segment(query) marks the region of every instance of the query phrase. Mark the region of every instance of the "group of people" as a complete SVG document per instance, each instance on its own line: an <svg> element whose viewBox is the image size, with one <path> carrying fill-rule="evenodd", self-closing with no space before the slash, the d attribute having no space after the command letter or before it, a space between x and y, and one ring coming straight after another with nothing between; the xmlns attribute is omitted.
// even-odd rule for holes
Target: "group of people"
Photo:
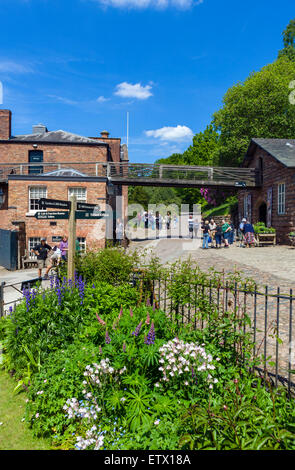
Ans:
<svg viewBox="0 0 295 470"><path fill-rule="evenodd" d="M173 227L176 228L178 220L177 214L172 217L170 210L164 217L157 210L155 213L152 211L148 212L147 210L142 213L138 213L137 218L137 226L139 227L143 225L145 229L151 228L153 230L162 230L165 226L168 231Z"/></svg>
<svg viewBox="0 0 295 470"><path fill-rule="evenodd" d="M223 243L225 248L229 248L234 243L235 239L235 232L236 232L234 224L230 221L226 221L225 219L222 219L221 223L215 223L214 219L209 220L202 220L202 224L201 228L203 235L203 242L202 249L208 249L210 244L212 248L221 248ZM246 247L250 247L255 245L255 238L253 225L245 218L243 218L239 226L238 231L238 235L240 242L240 246Z"/></svg>
<svg viewBox="0 0 295 470"><path fill-rule="evenodd" d="M52 247L46 243L46 238L42 237L39 244L35 245L32 251L37 257L38 271L38 277L42 279L42 269L46 268L44 279L45 280L49 279L48 274L50 270L54 265L58 266L62 261L67 262L68 244L68 237L64 236L57 246ZM76 246L76 252L80 252L80 244L77 238L75 248ZM53 254L49 257L50 252Z"/></svg>

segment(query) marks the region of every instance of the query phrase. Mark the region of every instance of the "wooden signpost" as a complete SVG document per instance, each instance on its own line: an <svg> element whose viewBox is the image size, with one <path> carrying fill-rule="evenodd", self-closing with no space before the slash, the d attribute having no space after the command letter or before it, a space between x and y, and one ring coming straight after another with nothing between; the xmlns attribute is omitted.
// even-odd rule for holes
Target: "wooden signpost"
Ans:
<svg viewBox="0 0 295 470"><path fill-rule="evenodd" d="M76 219L93 220L107 218L111 215L100 210L100 206L95 204L90 204L82 202L77 202L76 197L74 195L70 197L70 201L65 201L42 198L39 201L39 208L44 210L35 213L35 217L39 220L66 219L69 219L68 232L69 233L68 240L68 279L74 279L75 265L74 260L75 254L76 232ZM48 208L63 209L67 209L67 211L58 210L56 211L43 211Z"/></svg>

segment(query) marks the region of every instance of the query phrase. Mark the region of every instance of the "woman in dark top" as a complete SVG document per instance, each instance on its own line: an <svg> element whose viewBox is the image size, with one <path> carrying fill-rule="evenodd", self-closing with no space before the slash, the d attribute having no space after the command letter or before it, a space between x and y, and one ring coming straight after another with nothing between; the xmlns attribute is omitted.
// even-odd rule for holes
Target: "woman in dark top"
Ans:
<svg viewBox="0 0 295 470"><path fill-rule="evenodd" d="M251 223L247 220L247 221L244 225L244 234L246 247L250 247L255 244L254 229Z"/></svg>
<svg viewBox="0 0 295 470"><path fill-rule="evenodd" d="M215 234L216 248L221 248L221 246L223 238L223 234L222 225L217 224Z"/></svg>
<svg viewBox="0 0 295 470"><path fill-rule="evenodd" d="M202 227L203 235L203 249L208 249L209 231L210 230L209 226L209 222L207 219Z"/></svg>

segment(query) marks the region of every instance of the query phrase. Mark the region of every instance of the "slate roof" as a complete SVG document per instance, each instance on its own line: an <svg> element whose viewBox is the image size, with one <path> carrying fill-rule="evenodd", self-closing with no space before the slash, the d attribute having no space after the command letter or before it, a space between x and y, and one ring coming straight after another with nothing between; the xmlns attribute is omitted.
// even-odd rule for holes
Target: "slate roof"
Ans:
<svg viewBox="0 0 295 470"><path fill-rule="evenodd" d="M252 139L246 155L244 160L249 160L253 154L253 153L257 145L266 151L280 162L287 167L295 167L295 139L271 139L255 138Z"/></svg>
<svg viewBox="0 0 295 470"><path fill-rule="evenodd" d="M55 143L59 144L60 143L76 144L99 145L106 145L105 143L99 140L86 137L75 134L61 130L52 131L41 133L29 134L23 135L19 135L11 137L10 141L17 142L24 142Z"/></svg>

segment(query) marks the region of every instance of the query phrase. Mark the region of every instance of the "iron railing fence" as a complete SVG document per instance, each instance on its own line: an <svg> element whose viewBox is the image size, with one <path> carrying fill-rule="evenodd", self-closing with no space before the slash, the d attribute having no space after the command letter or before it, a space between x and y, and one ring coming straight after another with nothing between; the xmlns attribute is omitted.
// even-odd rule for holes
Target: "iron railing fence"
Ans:
<svg viewBox="0 0 295 470"><path fill-rule="evenodd" d="M259 357L263 364L255 368L265 380L270 379L276 387L280 383L288 387L288 391L295 390L295 383L292 379L295 368L295 321L293 313L293 306L295 299L292 288L287 293L283 293L279 286L275 289L268 286L259 289L257 285L251 286L228 281L223 285L213 281L206 283L192 280L180 282L172 277L149 281L134 275L133 284L146 282L151 284L152 298L154 303L169 315L179 324L192 324L195 329L199 328L203 329L209 325L218 327L229 312L233 315L229 318L235 318L235 325L237 338L244 338L246 333L251 339L252 359ZM238 353L243 357L244 353L241 345L238 340L236 345ZM210 316L214 310L218 315Z"/></svg>
<svg viewBox="0 0 295 470"><path fill-rule="evenodd" d="M200 282L196 280L182 280L172 277L150 280L146 277L134 272L131 280L133 287L137 286L142 295L141 300L145 302L148 295L150 303L163 310L177 325L190 324L196 329L203 329L210 325L217 328L224 318L235 318L234 329L237 335L236 351L242 359L244 354L242 340L247 333L252 340L252 357L264 357L263 365L255 367L264 380L270 379L276 388L281 383L288 388L288 392L295 391L295 384L292 379L295 368L295 319L293 313L293 307L295 296L292 289L287 292L282 292L280 287L274 288L267 286L260 288L256 285L250 286L227 281L224 285L215 281L207 282ZM0 287L0 317L8 315L23 298L22 291L22 283L8 284L1 282ZM11 291L16 290L16 297L12 300ZM25 281L27 289L30 281Z"/></svg>

